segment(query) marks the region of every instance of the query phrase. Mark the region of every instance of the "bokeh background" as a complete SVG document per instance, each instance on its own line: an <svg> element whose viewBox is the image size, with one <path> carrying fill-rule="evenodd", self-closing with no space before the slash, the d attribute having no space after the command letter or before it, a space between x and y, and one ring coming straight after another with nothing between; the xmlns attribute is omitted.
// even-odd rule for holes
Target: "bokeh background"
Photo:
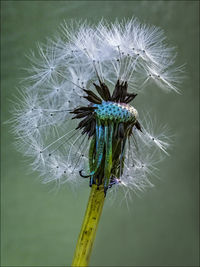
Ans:
<svg viewBox="0 0 200 267"><path fill-rule="evenodd" d="M86 19L95 23L104 18L110 21L137 16L141 22L157 25L164 29L170 43L177 46L178 56L177 60L178 64L186 63L186 78L183 83L181 95L173 93L167 94L155 88L150 88L143 94L137 97L135 104L138 110L151 110L156 117L158 121L167 123L174 134L174 143L169 156L159 166L159 180L152 177L155 187L138 196L134 196L127 209L126 203L109 205L111 200L106 200L91 259L90 266L199 266L198 247L199 243L198 204L198 190L199 144L198 140L199 126L198 120L199 90L198 78L199 70L199 1L1 1L1 64L2 78L1 82L2 122L9 120L12 107L11 101L16 91L16 87L20 87L20 78L24 76L23 69L30 65L25 56L32 49L36 49L36 42L45 42L46 38L53 36L62 22L72 19ZM85 209L89 193L89 186L75 192L66 185L57 192L50 190L54 187L40 184L37 173L31 173L24 156L15 151L13 144L14 138L9 131L9 125L3 124L1 139L2 159L1 182L1 262L2 266L70 266Z"/></svg>

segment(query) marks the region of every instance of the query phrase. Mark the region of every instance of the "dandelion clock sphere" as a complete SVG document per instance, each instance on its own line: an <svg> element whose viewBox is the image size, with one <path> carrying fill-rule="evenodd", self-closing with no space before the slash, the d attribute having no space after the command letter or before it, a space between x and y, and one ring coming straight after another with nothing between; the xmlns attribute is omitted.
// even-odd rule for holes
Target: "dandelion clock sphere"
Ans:
<svg viewBox="0 0 200 267"><path fill-rule="evenodd" d="M30 56L31 66L28 70L29 74L25 80L13 112L13 130L17 138L17 148L31 158L32 168L40 173L44 183L55 182L59 184L67 183L78 184L88 179L91 192L82 228L79 237L72 265L77 266L87 266L95 236L96 230L106 196L110 191L122 188L127 196L131 191L142 190L148 186L152 186L149 177L153 170L154 154L163 152L167 155L168 138L163 132L159 134L153 133L151 116L140 120L140 113L141 107L135 107L132 102L142 89L146 90L150 82L164 90L178 92L183 68L174 66L175 60L174 48L168 47L163 31L157 27L141 24L136 18L129 20L110 24L103 20L96 26L80 22L62 25L60 36L48 41L46 45L38 45L38 51Z"/></svg>

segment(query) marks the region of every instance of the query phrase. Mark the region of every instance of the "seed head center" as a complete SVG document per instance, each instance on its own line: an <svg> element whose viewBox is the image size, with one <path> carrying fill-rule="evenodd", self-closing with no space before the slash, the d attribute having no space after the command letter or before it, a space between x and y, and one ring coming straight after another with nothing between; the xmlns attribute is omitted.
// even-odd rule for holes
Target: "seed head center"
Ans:
<svg viewBox="0 0 200 267"><path fill-rule="evenodd" d="M100 120L110 120L122 122L131 122L136 120L138 116L138 112L137 111L134 107L124 103L118 103L110 101L104 101L100 104L95 104L94 106L96 107L95 112L97 116Z"/></svg>

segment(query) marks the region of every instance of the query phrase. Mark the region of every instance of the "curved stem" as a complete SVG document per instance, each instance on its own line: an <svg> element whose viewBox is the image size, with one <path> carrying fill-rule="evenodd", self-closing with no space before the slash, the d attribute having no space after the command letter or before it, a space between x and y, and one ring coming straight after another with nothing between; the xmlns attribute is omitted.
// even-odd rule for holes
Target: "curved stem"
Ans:
<svg viewBox="0 0 200 267"><path fill-rule="evenodd" d="M77 243L77 244L72 264L72 266L88 266L92 248L95 238L97 227L99 222L103 207L105 198L104 189L103 185L98 188L97 185L93 184L92 186L90 195L82 226Z"/></svg>

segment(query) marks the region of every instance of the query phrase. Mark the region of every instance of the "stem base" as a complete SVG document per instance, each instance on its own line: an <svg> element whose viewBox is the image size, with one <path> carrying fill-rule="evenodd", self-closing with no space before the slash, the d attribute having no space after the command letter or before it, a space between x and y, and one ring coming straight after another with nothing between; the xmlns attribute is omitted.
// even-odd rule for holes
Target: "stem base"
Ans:
<svg viewBox="0 0 200 267"><path fill-rule="evenodd" d="M93 184L91 190L90 196L88 202L86 211L82 226L77 243L77 244L72 264L73 267L78 266L88 266L91 253L93 244L95 239L97 227L99 222L103 207L105 198L104 190L103 186L100 186L98 190L97 185Z"/></svg>

